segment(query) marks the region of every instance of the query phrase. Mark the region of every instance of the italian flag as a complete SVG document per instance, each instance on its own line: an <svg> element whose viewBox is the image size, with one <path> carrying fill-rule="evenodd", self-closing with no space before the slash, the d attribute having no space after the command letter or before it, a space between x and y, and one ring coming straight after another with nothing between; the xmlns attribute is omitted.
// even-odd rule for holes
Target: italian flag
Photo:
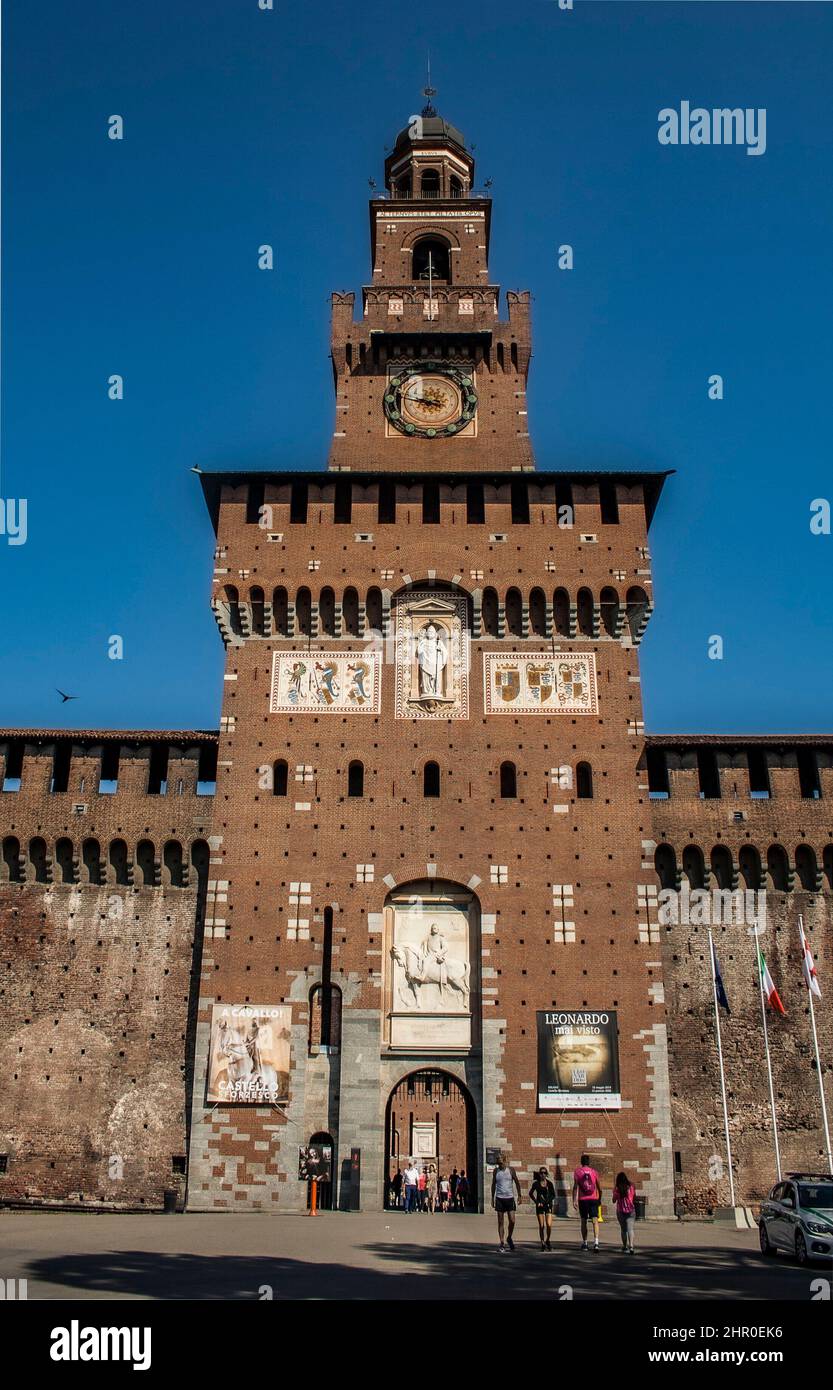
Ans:
<svg viewBox="0 0 833 1390"><path fill-rule="evenodd" d="M759 950L759 966L762 985L768 1004L776 1011L782 1015L787 1014L768 969L763 953Z"/></svg>
<svg viewBox="0 0 833 1390"><path fill-rule="evenodd" d="M817 997L821 999L821 992L813 955L805 936L803 928L803 922L799 919L799 928L802 956L802 968L806 985L809 991Z"/></svg>

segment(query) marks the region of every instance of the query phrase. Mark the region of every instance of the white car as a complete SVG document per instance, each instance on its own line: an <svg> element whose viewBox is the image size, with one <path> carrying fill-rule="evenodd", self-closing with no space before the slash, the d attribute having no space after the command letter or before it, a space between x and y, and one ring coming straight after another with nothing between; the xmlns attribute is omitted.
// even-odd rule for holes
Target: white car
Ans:
<svg viewBox="0 0 833 1390"><path fill-rule="evenodd" d="M761 1252L766 1256L773 1255L780 1249L792 1254L802 1266L813 1260L833 1257L833 1176L803 1173L790 1173L785 1180L777 1184L761 1207L759 1234Z"/></svg>

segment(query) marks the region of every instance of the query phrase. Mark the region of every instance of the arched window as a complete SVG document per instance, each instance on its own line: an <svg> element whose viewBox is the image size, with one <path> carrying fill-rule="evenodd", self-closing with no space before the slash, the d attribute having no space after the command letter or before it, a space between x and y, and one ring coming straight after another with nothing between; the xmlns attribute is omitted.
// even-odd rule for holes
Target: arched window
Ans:
<svg viewBox="0 0 833 1390"><path fill-rule="evenodd" d="M29 862L33 871L33 877L35 882L45 883L49 881L49 868L46 841L41 837L35 837L30 841L28 854Z"/></svg>
<svg viewBox="0 0 833 1390"><path fill-rule="evenodd" d="M592 592L588 588L584 587L579 590L577 598L577 620L579 633L587 637L594 637L594 622L593 599Z"/></svg>
<svg viewBox="0 0 833 1390"><path fill-rule="evenodd" d="M425 764L423 772L423 795L427 798L435 798L440 796L440 769L438 763L431 761Z"/></svg>
<svg viewBox="0 0 833 1390"><path fill-rule="evenodd" d="M463 185L460 179L454 175L450 175L449 185L450 197L457 198L463 197L464 193Z"/></svg>
<svg viewBox="0 0 833 1390"><path fill-rule="evenodd" d="M288 793L288 765L286 760L280 759L274 762L273 767L273 779L272 788L274 796L285 797Z"/></svg>
<svg viewBox="0 0 833 1390"><path fill-rule="evenodd" d="M225 604L228 616L228 624L232 633L236 635L242 635L242 626L239 601L239 594L236 587L228 585L224 589Z"/></svg>
<svg viewBox="0 0 833 1390"><path fill-rule="evenodd" d="M500 767L500 795L502 799L513 799L517 797L517 772L515 764L510 761L504 761Z"/></svg>
<svg viewBox="0 0 833 1390"><path fill-rule="evenodd" d="M250 591L250 600L252 619L252 630L255 635L265 636L265 598L263 588L254 586Z"/></svg>
<svg viewBox="0 0 833 1390"><path fill-rule="evenodd" d="M661 889L676 891L678 886L677 879L677 868L676 855L673 847L667 844L659 844L655 852L655 869L658 876Z"/></svg>
<svg viewBox="0 0 833 1390"><path fill-rule="evenodd" d="M23 878L20 861L20 843L17 837L9 836L3 839L2 850L2 859L3 881L10 882L21 882Z"/></svg>
<svg viewBox="0 0 833 1390"><path fill-rule="evenodd" d="M383 635L383 608L381 591L374 587L367 591L366 600L366 626L372 631Z"/></svg>
<svg viewBox="0 0 833 1390"><path fill-rule="evenodd" d="M308 587L304 586L297 591L295 608L296 624L296 629L299 634L306 636L312 636L312 609L311 594Z"/></svg>
<svg viewBox="0 0 833 1390"><path fill-rule="evenodd" d="M516 637L523 637L523 603L520 591L516 588L510 588L507 592L505 602L505 609L506 629L509 634Z"/></svg>
<svg viewBox="0 0 833 1390"><path fill-rule="evenodd" d="M795 867L802 890L809 892L817 892L818 873L817 858L814 850L805 843L796 848L795 855Z"/></svg>
<svg viewBox="0 0 833 1390"><path fill-rule="evenodd" d="M340 1052L342 1000L340 987L331 984L316 984L310 992L309 1031L309 1053L314 1056L323 1053L333 1054Z"/></svg>
<svg viewBox="0 0 833 1390"><path fill-rule="evenodd" d="M272 604L272 634L285 637L289 635L288 616L288 596L286 587L281 586L274 588Z"/></svg>
<svg viewBox="0 0 833 1390"><path fill-rule="evenodd" d="M577 764L576 771L576 795L578 799L593 799L593 780L591 763L584 761Z"/></svg>
<svg viewBox="0 0 833 1390"><path fill-rule="evenodd" d="M110 871L109 880L117 885L125 886L129 885L130 880L127 850L127 846L124 840L120 839L111 842L109 850L109 857Z"/></svg>
<svg viewBox="0 0 833 1390"><path fill-rule="evenodd" d="M606 634L615 639L618 635L619 621L619 599L616 590L609 586L602 588L600 596L600 613L602 626Z"/></svg>
<svg viewBox="0 0 833 1390"><path fill-rule="evenodd" d="M719 889L733 889L733 866L731 853L727 846L720 845L713 848L711 854L711 872Z"/></svg>
<svg viewBox="0 0 833 1390"><path fill-rule="evenodd" d="M429 281L429 268L432 282L446 282L450 281L449 264L449 247L447 242L435 237L426 237L419 240L413 248L413 280Z"/></svg>
<svg viewBox="0 0 833 1390"><path fill-rule="evenodd" d="M648 616L648 600L644 590L638 587L632 587L627 591L626 600L626 617L631 637L634 642L639 641L646 625Z"/></svg>
<svg viewBox="0 0 833 1390"><path fill-rule="evenodd" d="M690 844L685 846L682 856L682 865L683 873L688 881L690 889L703 889L705 885L705 865L704 856L699 847Z"/></svg>
<svg viewBox="0 0 833 1390"><path fill-rule="evenodd" d="M770 846L767 852L767 871L771 886L773 890L785 892L789 890L789 866L785 848L776 844Z"/></svg>
<svg viewBox="0 0 833 1390"><path fill-rule="evenodd" d="M740 848L738 856L738 868L746 889L756 891L762 887L762 869L760 855L754 846L746 844Z"/></svg>
<svg viewBox="0 0 833 1390"><path fill-rule="evenodd" d="M361 761L356 760L350 762L348 770L348 797L362 797L364 794L364 767Z"/></svg>
<svg viewBox="0 0 833 1390"><path fill-rule="evenodd" d="M396 198L410 199L412 186L410 177L400 179L394 186L392 191Z"/></svg>
<svg viewBox="0 0 833 1390"><path fill-rule="evenodd" d="M530 594L529 605L529 613L530 631L533 636L547 637L547 608L546 597L542 588L534 588Z"/></svg>
<svg viewBox="0 0 833 1390"><path fill-rule="evenodd" d="M319 597L319 619L321 633L326 636L335 636L335 595L333 589L328 586L321 590Z"/></svg>
<svg viewBox="0 0 833 1390"><path fill-rule="evenodd" d="M190 853L191 865L196 876L198 893L202 904L207 886L210 860L210 851L206 840L198 840L193 842Z"/></svg>
<svg viewBox="0 0 833 1390"><path fill-rule="evenodd" d="M563 588L559 588L554 591L553 604L553 622L556 635L566 637L570 637L570 603L568 591Z"/></svg>
<svg viewBox="0 0 833 1390"><path fill-rule="evenodd" d="M90 838L85 840L82 847L82 859L86 881L91 885L97 886L101 884L102 871L101 856L101 848L99 842L95 839Z"/></svg>
<svg viewBox="0 0 833 1390"><path fill-rule="evenodd" d="M484 636L497 638L499 634L499 605L497 592L494 588L488 587L482 592L481 615L482 629Z"/></svg>
<svg viewBox="0 0 833 1390"><path fill-rule="evenodd" d="M75 880L75 873L73 859L73 844L68 838L61 838L56 842L55 853L56 862L59 872L59 881L65 884L72 884Z"/></svg>
<svg viewBox="0 0 833 1390"><path fill-rule="evenodd" d="M165 870L165 881L167 885L176 888L184 887L184 873L182 845L176 841L167 841L164 847L163 858Z"/></svg>
<svg viewBox="0 0 833 1390"><path fill-rule="evenodd" d="M141 887L153 887L155 883L155 853L153 844L147 840L143 840L137 845L136 860L136 865L139 871Z"/></svg>
<svg viewBox="0 0 833 1390"><path fill-rule="evenodd" d="M430 168L422 171L420 182L420 191L423 198L438 198L440 191L440 174L438 169Z"/></svg>
<svg viewBox="0 0 833 1390"><path fill-rule="evenodd" d="M359 612L358 591L353 587L348 587L344 592L342 602L342 629L343 635L357 637L359 636Z"/></svg>
<svg viewBox="0 0 833 1390"><path fill-rule="evenodd" d="M332 966L334 911L331 905L324 908L321 972L321 982L313 988L310 994L310 1019L309 1050L312 1055L321 1052L337 1052L340 1046L341 1024L341 991L331 983Z"/></svg>

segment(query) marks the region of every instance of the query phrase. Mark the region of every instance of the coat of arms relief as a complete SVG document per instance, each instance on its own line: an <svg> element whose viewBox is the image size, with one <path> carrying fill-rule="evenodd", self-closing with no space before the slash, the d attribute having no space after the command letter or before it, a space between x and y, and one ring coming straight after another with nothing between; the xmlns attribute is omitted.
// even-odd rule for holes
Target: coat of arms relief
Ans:
<svg viewBox="0 0 833 1390"><path fill-rule="evenodd" d="M468 668L469 662L466 596L457 594L416 591L398 596L395 602L396 661L396 718L468 718Z"/></svg>

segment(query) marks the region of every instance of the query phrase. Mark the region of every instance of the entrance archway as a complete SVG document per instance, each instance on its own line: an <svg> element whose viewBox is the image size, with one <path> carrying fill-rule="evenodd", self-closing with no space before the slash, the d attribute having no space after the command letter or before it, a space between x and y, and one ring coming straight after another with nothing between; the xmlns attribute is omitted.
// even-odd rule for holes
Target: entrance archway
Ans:
<svg viewBox="0 0 833 1390"><path fill-rule="evenodd" d="M403 1171L412 1157L420 1170L435 1164L438 1176L450 1177L454 1169L468 1178L468 1195L463 1209L477 1211L479 1206L476 1113L474 1102L466 1086L449 1072L433 1067L425 1067L403 1077L390 1092L385 1115L385 1160L384 1187L386 1208L394 1205L390 1184L398 1169Z"/></svg>
<svg viewBox="0 0 833 1390"><path fill-rule="evenodd" d="M327 1132L318 1132L312 1134L309 1140L309 1148L330 1149L330 1164L331 1180L327 1182L319 1181L317 1185L316 1203L319 1210L331 1210L333 1206L333 1200L336 1153L336 1149L332 1136ZM307 1182L307 1209L311 1204L311 1182Z"/></svg>

